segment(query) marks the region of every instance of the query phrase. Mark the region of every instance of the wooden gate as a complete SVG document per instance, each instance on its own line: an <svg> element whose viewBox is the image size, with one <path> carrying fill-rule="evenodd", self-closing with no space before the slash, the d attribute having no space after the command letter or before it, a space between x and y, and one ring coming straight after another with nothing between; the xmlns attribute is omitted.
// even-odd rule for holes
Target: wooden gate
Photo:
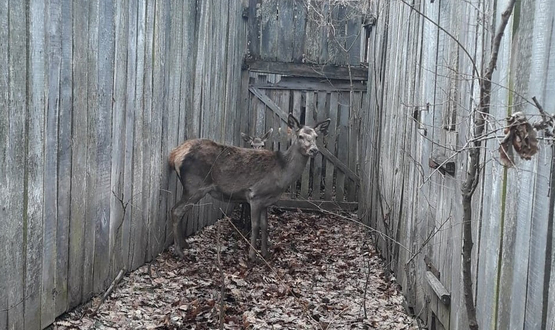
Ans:
<svg viewBox="0 0 555 330"><path fill-rule="evenodd" d="M358 152L359 120L366 88L364 82L341 79L326 79L311 77L302 77L278 73L270 73L253 70L254 64L249 72L249 96L245 113L247 118L243 118L242 131L254 135L261 135L272 127L274 131L265 148L272 150L286 150L290 143L287 125L287 117L290 112L303 124L312 125L327 118L332 118L328 136L317 138L320 152L315 158L311 159L302 176L282 197L278 205L284 207L335 210L339 209L352 211L358 207L358 189L360 180L357 174L359 156Z"/></svg>

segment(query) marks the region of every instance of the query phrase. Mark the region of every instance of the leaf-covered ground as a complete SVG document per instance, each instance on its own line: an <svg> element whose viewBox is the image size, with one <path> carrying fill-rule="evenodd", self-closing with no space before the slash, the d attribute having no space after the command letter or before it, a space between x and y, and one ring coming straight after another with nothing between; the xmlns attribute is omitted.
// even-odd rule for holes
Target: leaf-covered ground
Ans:
<svg viewBox="0 0 555 330"><path fill-rule="evenodd" d="M382 263L361 227L354 222L328 215L288 211L283 213L269 215L271 251L272 255L267 264L249 265L247 259L247 244L234 229L231 221L224 219L188 239L191 248L186 252L186 260L178 260L170 250L159 255L150 267L144 266L125 276L111 295L100 307L97 313L92 312L100 299L66 314L56 321L55 329L219 329L222 303L225 329L417 329L416 321L405 314L402 305L403 299L395 282L385 276ZM222 271L225 278L223 300L221 299ZM218 261L218 245L220 249L221 270Z"/></svg>

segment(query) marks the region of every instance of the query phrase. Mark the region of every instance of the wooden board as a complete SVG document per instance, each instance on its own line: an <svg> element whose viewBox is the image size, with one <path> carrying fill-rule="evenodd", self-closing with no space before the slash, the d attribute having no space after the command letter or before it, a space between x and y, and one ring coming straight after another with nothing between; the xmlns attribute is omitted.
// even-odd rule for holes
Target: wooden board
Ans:
<svg viewBox="0 0 555 330"><path fill-rule="evenodd" d="M41 2L30 5L29 10L30 37L29 46L29 62L31 63L29 73L29 107L27 119L28 123L27 136L28 134L27 169L27 224L26 237L27 244L25 253L27 257L25 266L26 274L24 281L25 285L24 289L26 295L24 312L26 329L39 328L41 323L42 265L42 240L44 208L42 201L44 193L44 155L43 151L44 139L44 122L45 118L43 107L45 100L44 90L46 67L46 61L43 55L45 51L45 42L44 19L45 5ZM1 182L0 187L5 185ZM1 218L6 219L2 214ZM4 196L4 192L0 192Z"/></svg>
<svg viewBox="0 0 555 330"><path fill-rule="evenodd" d="M6 235L3 244L12 250L5 255L6 272L7 318L9 323L7 327L16 329L24 327L24 309L23 302L25 298L23 289L24 281L24 222L29 220L24 218L25 208L23 203L25 191L24 172L26 136L27 94L27 83L26 79L27 67L26 39L19 36L25 35L27 24L26 4L22 3L10 3L8 14L9 23L8 48L9 46L7 73L9 77L8 86L8 107L3 110L8 112L9 121L7 150L6 154L7 158L6 175L8 179L6 195L9 201L7 218L9 221L2 226Z"/></svg>
<svg viewBox="0 0 555 330"><path fill-rule="evenodd" d="M72 102L73 92L72 88L73 34L72 14L73 6L72 2L62 2L59 9L60 15L59 35L61 43L59 51L60 61L60 78L58 125L58 147L57 154L58 188L57 200L58 208L56 254L57 254L56 269L56 286L57 294L55 300L55 315L60 315L69 309L68 292L68 275L69 255L68 251L70 236L71 198L72 140L72 117L73 107Z"/></svg>

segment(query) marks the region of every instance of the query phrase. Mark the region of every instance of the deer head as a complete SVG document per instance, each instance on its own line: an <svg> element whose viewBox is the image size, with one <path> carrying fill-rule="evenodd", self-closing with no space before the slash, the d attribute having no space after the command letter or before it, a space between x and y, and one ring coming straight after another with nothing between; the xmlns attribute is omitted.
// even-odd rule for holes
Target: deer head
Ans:
<svg viewBox="0 0 555 330"><path fill-rule="evenodd" d="M273 132L273 128L270 129L270 130L260 137L253 137L242 132L241 131L241 136L245 142L249 144L253 149L264 149L265 143Z"/></svg>

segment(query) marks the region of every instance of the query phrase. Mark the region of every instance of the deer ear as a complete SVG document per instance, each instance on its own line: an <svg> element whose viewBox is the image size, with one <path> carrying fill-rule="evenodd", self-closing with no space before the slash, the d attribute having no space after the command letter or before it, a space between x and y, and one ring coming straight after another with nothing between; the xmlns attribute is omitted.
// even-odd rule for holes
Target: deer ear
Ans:
<svg viewBox="0 0 555 330"><path fill-rule="evenodd" d="M249 136L242 132L241 131L241 136L244 141L248 143L252 141L252 137Z"/></svg>
<svg viewBox="0 0 555 330"><path fill-rule="evenodd" d="M314 130L317 131L321 132L322 134L326 135L330 124L331 120L329 117L327 120L320 122L319 123L315 125Z"/></svg>
<svg viewBox="0 0 555 330"><path fill-rule="evenodd" d="M288 119L288 126L293 129L297 129L296 130L301 128L301 126L296 118L291 114L289 114Z"/></svg>
<svg viewBox="0 0 555 330"><path fill-rule="evenodd" d="M269 137L272 133L273 132L273 128L272 127L269 131L262 136L261 140L265 142Z"/></svg>

